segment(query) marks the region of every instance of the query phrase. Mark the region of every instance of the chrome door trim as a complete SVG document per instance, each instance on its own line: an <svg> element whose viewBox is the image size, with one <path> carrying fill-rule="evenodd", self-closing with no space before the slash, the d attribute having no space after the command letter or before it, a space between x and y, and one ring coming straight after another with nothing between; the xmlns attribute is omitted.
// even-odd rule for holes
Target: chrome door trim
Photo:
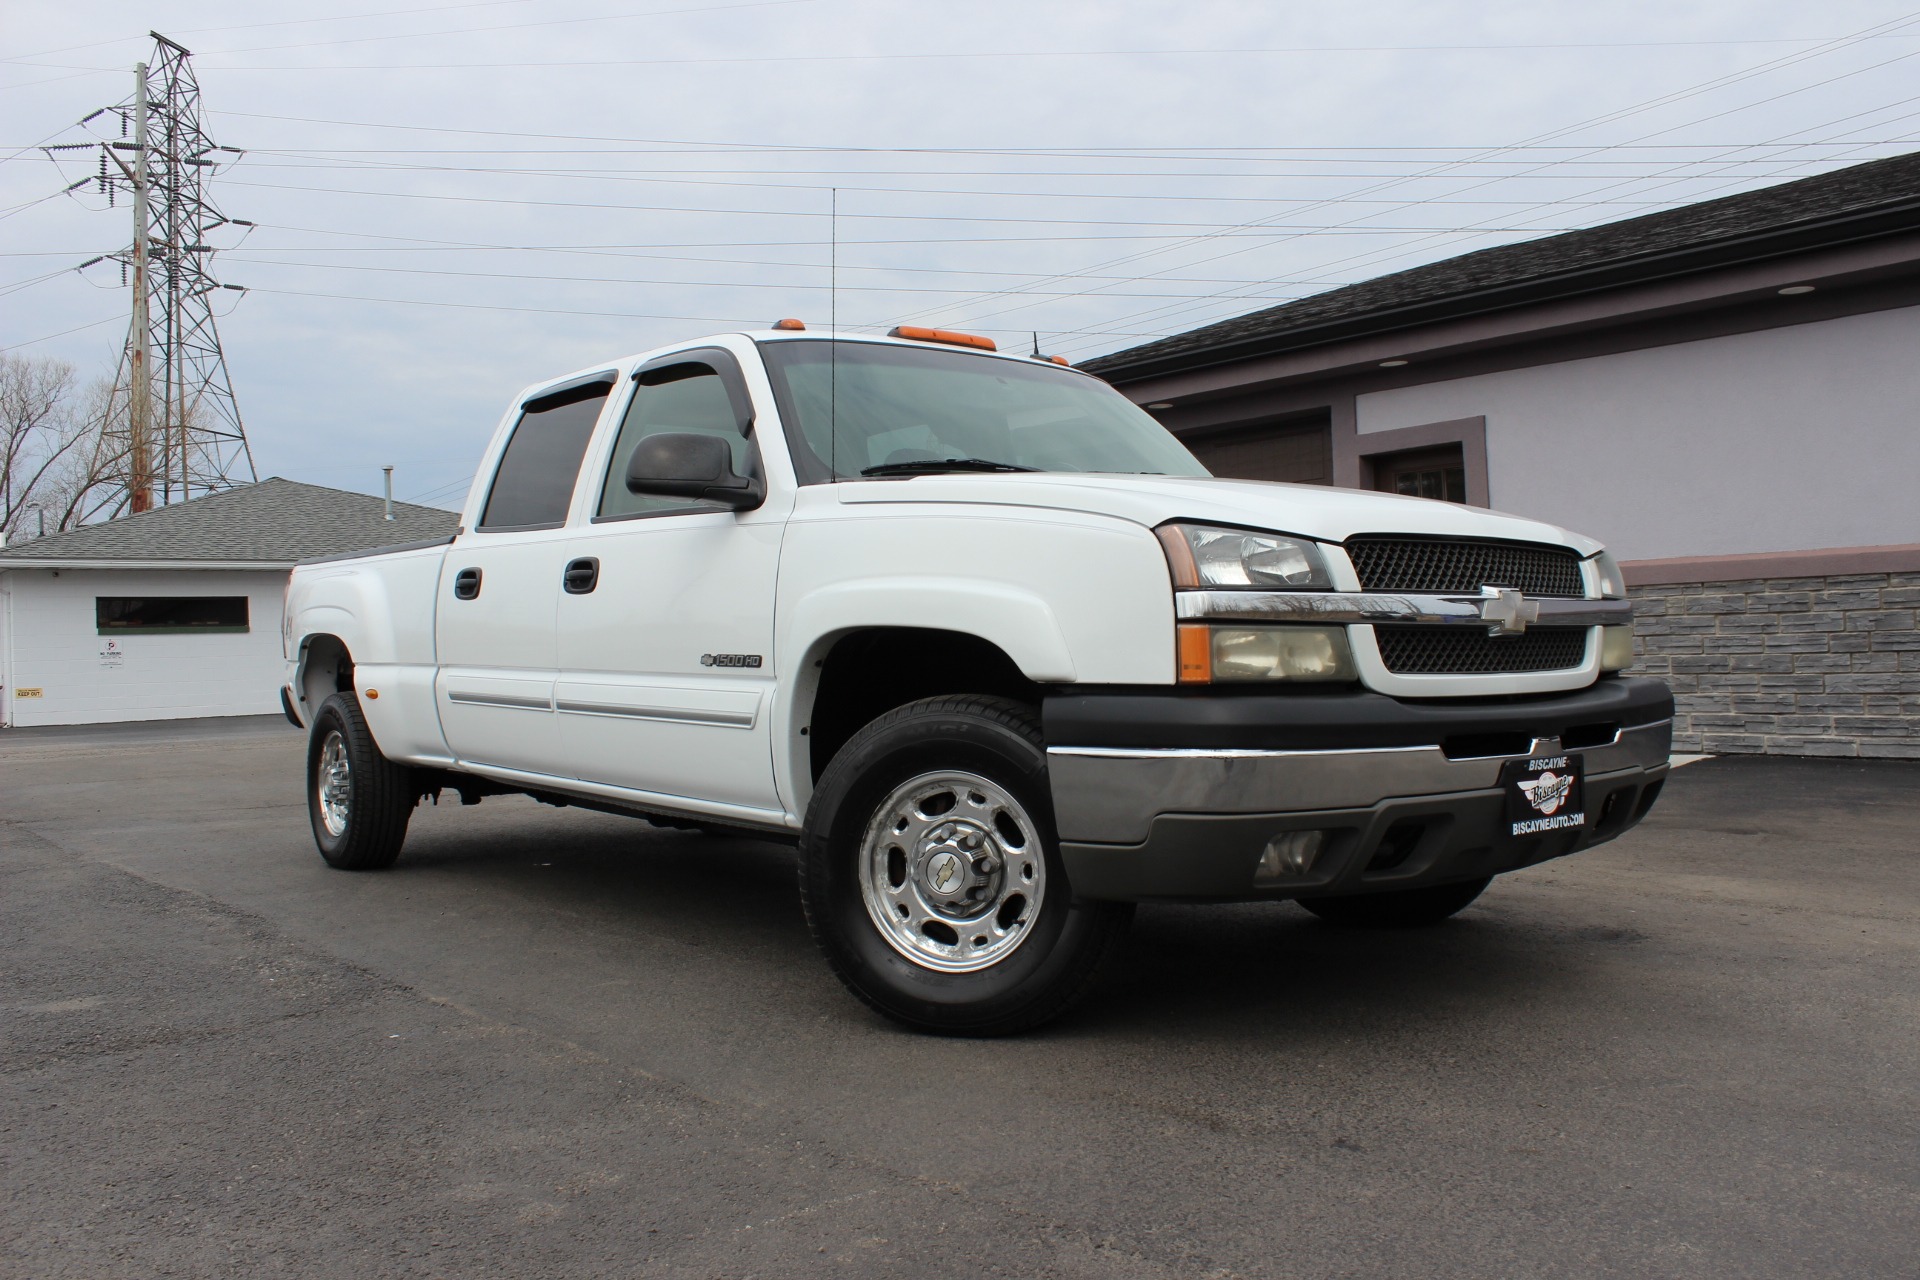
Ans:
<svg viewBox="0 0 1920 1280"><path fill-rule="evenodd" d="M758 712L733 712L678 708L649 707L579 701L568 699L556 702L556 709L561 712L735 728L752 728L756 721Z"/></svg>
<svg viewBox="0 0 1920 1280"><path fill-rule="evenodd" d="M519 695L484 693L462 690L449 690L447 696L448 702L471 705L549 711L554 709L551 699Z"/></svg>

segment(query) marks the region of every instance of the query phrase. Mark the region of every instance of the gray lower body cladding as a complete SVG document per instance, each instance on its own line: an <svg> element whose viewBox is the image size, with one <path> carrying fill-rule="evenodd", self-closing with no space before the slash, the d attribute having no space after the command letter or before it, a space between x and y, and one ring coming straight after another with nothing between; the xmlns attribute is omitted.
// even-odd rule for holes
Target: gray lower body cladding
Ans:
<svg viewBox="0 0 1920 1280"><path fill-rule="evenodd" d="M1611 681L1573 695L1436 707L1362 694L1346 705L1315 698L1294 704L1295 719L1265 733L1261 728L1288 714L1286 700L1260 694L1209 700L1188 736L1214 740L1191 746L1160 745L1175 728L1145 724L1137 733L1156 745L1053 743L1049 763L1063 857L1076 893L1093 898L1234 900L1380 891L1479 878L1569 854L1620 835L1647 813L1665 779L1671 735L1671 697L1658 681ZM1511 836L1501 772L1512 759L1578 753L1585 769L1584 824L1536 835ZM1311 867L1291 872L1262 861L1277 836L1319 831ZM1360 707L1368 745L1311 747L1303 739L1352 739L1351 729L1300 723L1344 707ZM1127 737L1119 724L1086 736ZM1191 717L1195 710L1167 707L1170 717ZM1409 709L1396 728L1395 706ZM1262 737L1290 745L1258 746Z"/></svg>

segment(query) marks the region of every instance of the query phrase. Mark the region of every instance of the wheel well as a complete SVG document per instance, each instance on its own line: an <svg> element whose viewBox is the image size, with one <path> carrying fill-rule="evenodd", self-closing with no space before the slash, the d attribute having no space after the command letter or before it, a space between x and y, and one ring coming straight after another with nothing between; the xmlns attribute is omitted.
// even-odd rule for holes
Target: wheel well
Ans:
<svg viewBox="0 0 1920 1280"><path fill-rule="evenodd" d="M353 660L343 641L333 635L315 635L303 641L304 659L302 664L299 693L303 719L310 723L325 698L335 692L349 691L354 688Z"/></svg>
<svg viewBox="0 0 1920 1280"><path fill-rule="evenodd" d="M988 641L963 633L917 628L878 628L842 635L819 661L821 668L808 728L811 774L816 783L835 754L863 726L893 708L927 697L964 693L1006 696L1037 705L1042 692L1000 648Z"/></svg>

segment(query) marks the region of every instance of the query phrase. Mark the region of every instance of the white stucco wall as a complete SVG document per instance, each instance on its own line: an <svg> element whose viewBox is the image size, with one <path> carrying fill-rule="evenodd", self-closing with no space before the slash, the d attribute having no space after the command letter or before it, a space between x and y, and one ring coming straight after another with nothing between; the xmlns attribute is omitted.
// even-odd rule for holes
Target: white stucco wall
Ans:
<svg viewBox="0 0 1920 1280"><path fill-rule="evenodd" d="M0 572L5 607L0 609L0 683L0 722L24 726L276 713L281 672L281 621L286 572L199 572L34 570ZM99 634L96 625L95 596L248 596L250 631L245 634ZM18 698L20 688L41 689L40 697ZM119 659L103 657L110 639L116 643Z"/></svg>
<svg viewBox="0 0 1920 1280"><path fill-rule="evenodd" d="M1623 560L1920 543L1920 308L1907 308L1366 394L1357 399L1357 420L1362 439L1369 432L1485 415L1491 506L1547 520L1604 539Z"/></svg>

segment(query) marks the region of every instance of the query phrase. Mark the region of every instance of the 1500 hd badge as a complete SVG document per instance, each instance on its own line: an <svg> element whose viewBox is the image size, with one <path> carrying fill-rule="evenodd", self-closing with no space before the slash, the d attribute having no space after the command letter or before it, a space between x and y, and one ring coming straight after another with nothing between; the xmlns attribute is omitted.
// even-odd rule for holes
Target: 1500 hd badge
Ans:
<svg viewBox="0 0 1920 1280"><path fill-rule="evenodd" d="M701 655L700 660L702 666L708 667L757 669L763 666L763 656L756 654L739 654L709 653Z"/></svg>

